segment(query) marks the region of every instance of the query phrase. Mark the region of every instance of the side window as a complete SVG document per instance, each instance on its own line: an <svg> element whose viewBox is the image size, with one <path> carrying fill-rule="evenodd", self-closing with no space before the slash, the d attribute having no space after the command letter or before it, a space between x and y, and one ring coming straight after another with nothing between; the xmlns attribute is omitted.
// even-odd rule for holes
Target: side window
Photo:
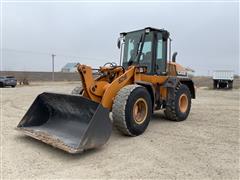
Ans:
<svg viewBox="0 0 240 180"><path fill-rule="evenodd" d="M127 61L130 61L131 57L132 56L133 56L134 45L132 41L131 43L129 40L128 46L128 50Z"/></svg>
<svg viewBox="0 0 240 180"><path fill-rule="evenodd" d="M163 47L163 40L162 39L158 39L157 46L157 58L158 60L163 59L163 51L162 53Z"/></svg>
<svg viewBox="0 0 240 180"><path fill-rule="evenodd" d="M156 61L156 70L157 74L161 74L165 72L166 70L166 55L167 41L162 39L162 34L158 33L160 34L157 34L157 44Z"/></svg>
<svg viewBox="0 0 240 180"><path fill-rule="evenodd" d="M145 40L143 46L142 53L140 57L140 65L145 66L147 66L147 72L151 72L152 70L152 33L150 33L145 36Z"/></svg>

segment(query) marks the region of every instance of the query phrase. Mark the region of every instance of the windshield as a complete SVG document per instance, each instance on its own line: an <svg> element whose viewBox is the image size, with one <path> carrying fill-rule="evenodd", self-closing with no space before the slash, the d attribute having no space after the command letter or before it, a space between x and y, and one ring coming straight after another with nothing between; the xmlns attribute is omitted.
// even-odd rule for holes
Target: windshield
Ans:
<svg viewBox="0 0 240 180"><path fill-rule="evenodd" d="M140 41L142 36L144 32L145 31L140 31L136 32L128 33L125 37L125 41L123 57L123 66L126 67L130 65L135 62L137 62L137 56L138 50L140 47Z"/></svg>

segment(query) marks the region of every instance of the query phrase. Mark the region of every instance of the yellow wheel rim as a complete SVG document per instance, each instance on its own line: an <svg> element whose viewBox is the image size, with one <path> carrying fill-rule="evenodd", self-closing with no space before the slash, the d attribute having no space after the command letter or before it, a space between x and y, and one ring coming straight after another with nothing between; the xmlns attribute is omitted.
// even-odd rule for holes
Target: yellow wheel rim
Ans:
<svg viewBox="0 0 240 180"><path fill-rule="evenodd" d="M148 108L146 100L142 98L139 98L135 103L133 107L133 118L135 122L135 123L140 124L142 124L145 120L147 116L148 110Z"/></svg>
<svg viewBox="0 0 240 180"><path fill-rule="evenodd" d="M182 94L179 98L179 108L182 113L185 113L187 111L188 107L188 98L186 94Z"/></svg>

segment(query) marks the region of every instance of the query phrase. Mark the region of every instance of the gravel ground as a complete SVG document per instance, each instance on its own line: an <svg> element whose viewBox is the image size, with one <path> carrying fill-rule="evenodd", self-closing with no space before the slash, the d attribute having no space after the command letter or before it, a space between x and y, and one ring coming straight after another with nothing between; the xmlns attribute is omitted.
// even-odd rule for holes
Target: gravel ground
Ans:
<svg viewBox="0 0 240 180"><path fill-rule="evenodd" d="M191 113L186 121L180 122L173 122L165 120L161 111L154 114L148 128L144 134L134 138L123 136L115 129L106 145L99 149L89 151L76 155L71 155L35 140L22 134L14 129L37 95L43 91L64 92L70 92L77 83L58 83L38 83L27 87L7 88L1 89L2 95L2 124L1 128L2 142L2 163L1 174L3 179L24 179L28 178L43 179L54 179L58 178L67 179L78 178L76 179L97 178L119 178L124 179L128 178L181 179L239 179L239 90L221 91L198 89L197 95L197 99L193 100Z"/></svg>

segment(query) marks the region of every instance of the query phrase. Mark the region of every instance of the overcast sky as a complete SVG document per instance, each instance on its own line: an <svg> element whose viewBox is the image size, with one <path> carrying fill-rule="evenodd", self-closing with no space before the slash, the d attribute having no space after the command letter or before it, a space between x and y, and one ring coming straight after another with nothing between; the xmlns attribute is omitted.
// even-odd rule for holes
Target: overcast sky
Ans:
<svg viewBox="0 0 240 180"><path fill-rule="evenodd" d="M195 69L197 74L210 75L213 70L223 69L234 70L236 74L239 74L239 5L236 3L3 3L2 21L3 45L3 70L20 70L51 71L51 58L50 54L56 54L56 70L60 70L63 65L68 62L78 62L96 67L103 64L108 61L112 61L119 62L119 51L116 46L118 37L120 32L133 30L150 26L158 28L163 28L169 31L172 39L172 51L178 51L177 62L183 65Z"/></svg>

